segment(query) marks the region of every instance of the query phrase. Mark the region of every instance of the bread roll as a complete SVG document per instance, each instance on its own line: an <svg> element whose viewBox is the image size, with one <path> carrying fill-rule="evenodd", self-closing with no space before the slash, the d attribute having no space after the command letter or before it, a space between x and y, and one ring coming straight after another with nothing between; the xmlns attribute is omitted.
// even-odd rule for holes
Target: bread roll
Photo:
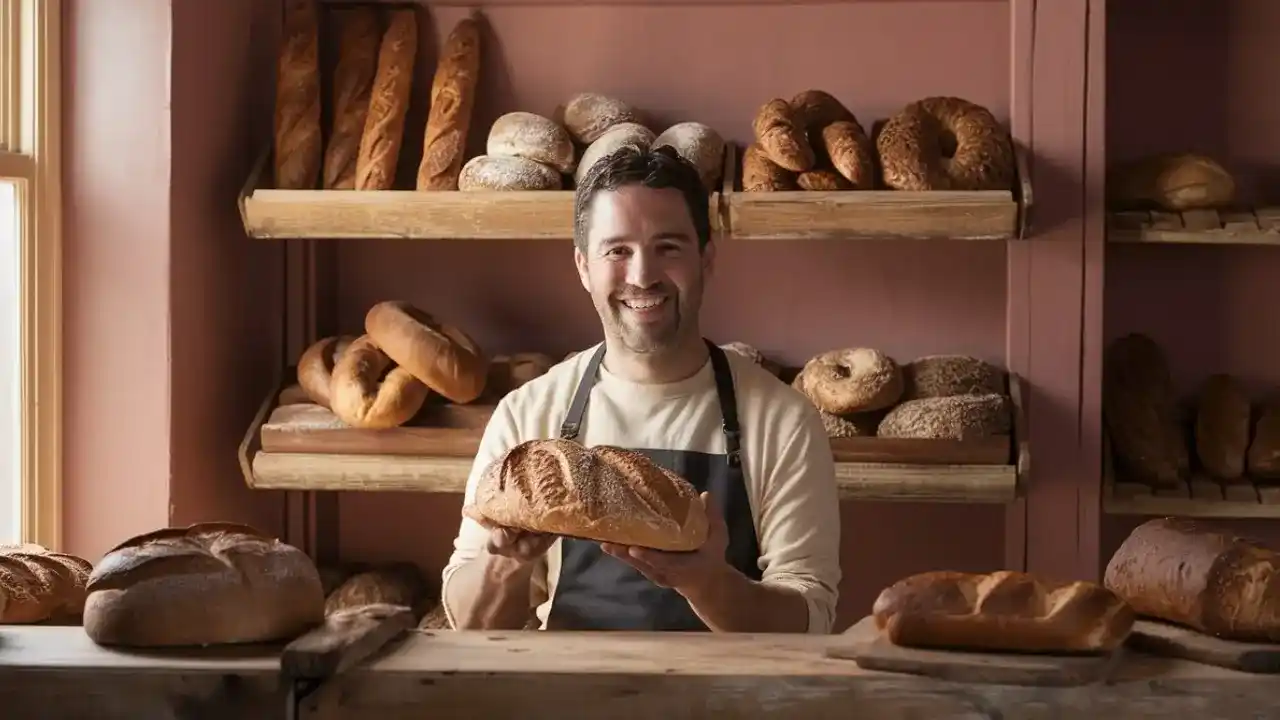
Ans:
<svg viewBox="0 0 1280 720"><path fill-rule="evenodd" d="M387 301L376 304L368 312L365 319L366 332L392 361L412 374L431 389L455 403L468 403L479 397L485 388L489 361L472 339L459 329L439 322L429 314L405 302Z"/></svg>
<svg viewBox="0 0 1280 720"><path fill-rule="evenodd" d="M356 337L344 335L324 338L310 345L299 360L296 373L299 385L310 400L316 404L326 408L330 408L330 392L333 371L340 357Z"/></svg>
<svg viewBox="0 0 1280 720"><path fill-rule="evenodd" d="M384 429L400 426L412 419L421 409L429 394L428 388L407 369L396 365L368 334L352 341L338 359L333 371L330 389L330 408L338 418L348 425L359 428Z"/></svg>
<svg viewBox="0 0 1280 720"><path fill-rule="evenodd" d="M92 568L90 563L75 556L51 551L37 544L0 546L0 625L37 623L49 621L79 623L86 597L86 584Z"/></svg>
<svg viewBox="0 0 1280 720"><path fill-rule="evenodd" d="M390 21L381 41L377 68L368 112L358 155L355 186L357 190L387 190L394 186L415 68L418 34L415 11L411 9L390 10Z"/></svg>
<svg viewBox="0 0 1280 720"><path fill-rule="evenodd" d="M1253 437L1247 455L1248 474L1260 479L1273 480L1280 479L1280 402L1273 401L1263 408L1254 427Z"/></svg>
<svg viewBox="0 0 1280 720"><path fill-rule="evenodd" d="M773 162L758 144L752 144L746 149L743 157L742 180L743 192L793 191L798 189L797 175Z"/></svg>
<svg viewBox="0 0 1280 720"><path fill-rule="evenodd" d="M559 171L553 168L525 158L481 155L472 158L463 167L459 177L459 191L525 191L560 190L563 186L563 177Z"/></svg>
<svg viewBox="0 0 1280 720"><path fill-rule="evenodd" d="M891 357L880 351L868 348L852 348L825 352L807 361L799 376L798 386L819 409L835 415L875 411L894 405L901 396L903 385L901 370Z"/></svg>
<svg viewBox="0 0 1280 720"><path fill-rule="evenodd" d="M634 123L643 125L644 121L640 113L628 104L618 99L596 93L580 93L569 100L564 109L563 116L563 124L576 141L584 145L590 145L613 126L622 123Z"/></svg>
<svg viewBox="0 0 1280 720"><path fill-rule="evenodd" d="M1255 541L1215 530L1186 519L1163 518L1151 520L1134 529L1113 555L1105 571L1104 584L1131 605L1139 615L1183 625L1211 635L1241 641L1280 642L1280 555Z"/></svg>
<svg viewBox="0 0 1280 720"><path fill-rule="evenodd" d="M723 169L724 141L718 133L707 125L696 122L682 122L672 126L660 134L652 143L652 147L670 146L684 159L691 163L697 170L705 188L709 191L715 190Z"/></svg>
<svg viewBox="0 0 1280 720"><path fill-rule="evenodd" d="M1002 394L1006 392L1006 372L1000 368L977 358L961 355L931 355L918 358L903 366L905 385L903 400L971 394Z"/></svg>
<svg viewBox="0 0 1280 720"><path fill-rule="evenodd" d="M581 185L589 169L600 160L625 146L631 145L643 150L650 149L656 137L652 131L637 123L626 122L616 124L611 127L585 149L578 163L575 173L575 183Z"/></svg>
<svg viewBox="0 0 1280 720"><path fill-rule="evenodd" d="M877 433L881 437L916 439L947 439L960 441L978 438L1010 434L1012 429L1012 415L1008 398L998 394L982 395L962 395L904 401L893 407L880 422Z"/></svg>
<svg viewBox="0 0 1280 720"><path fill-rule="evenodd" d="M572 173L575 166L575 149L568 131L552 120L532 113L524 112L510 112L499 117L491 126L487 142L486 151L489 156L520 157L551 167L562 173Z"/></svg>
<svg viewBox="0 0 1280 720"><path fill-rule="evenodd" d="M753 122L753 129L755 141L771 161L785 169L795 172L801 172L811 169L815 163L815 154L807 138L802 120L788 102L775 97L760 108Z"/></svg>
<svg viewBox="0 0 1280 720"><path fill-rule="evenodd" d="M324 595L319 575L313 562L300 550L247 526L213 521L182 528L169 528L133 537L106 553L88 579L84 621L86 635L100 645L146 647L210 645L269 642L292 639L323 622Z"/></svg>
<svg viewBox="0 0 1280 720"><path fill-rule="evenodd" d="M1165 487L1179 484L1189 476L1188 446L1179 415L1177 401L1168 364L1161 347L1147 336L1135 333L1115 340L1104 350L1103 385L1104 420L1117 466L1126 479Z"/></svg>
<svg viewBox="0 0 1280 720"><path fill-rule="evenodd" d="M400 562L354 574L348 578L327 597L325 603L325 615L364 606L380 604L397 605L409 608L417 616L421 616L432 593L429 583L419 568L411 563Z"/></svg>
<svg viewBox="0 0 1280 720"><path fill-rule="evenodd" d="M430 107L424 138L423 156L418 171L416 188L423 191L436 190L450 191L458 189L458 177L464 160L467 137L477 91L481 54L479 25L477 17L473 14L458 23L448 37L441 52L431 90Z"/></svg>
<svg viewBox="0 0 1280 720"><path fill-rule="evenodd" d="M337 60L333 78L332 128L324 157L323 184L324 189L355 189L357 157L368 112L374 77L376 73L381 32L377 10L371 6L357 5L336 8L332 11L339 28Z"/></svg>
<svg viewBox="0 0 1280 720"><path fill-rule="evenodd" d="M1176 212L1194 209L1222 208L1232 205L1237 190L1235 178L1221 164L1209 157L1193 153L1168 153L1143 157L1131 162L1118 164L1109 169L1106 186L1109 205L1114 209L1157 209Z"/></svg>
<svg viewBox="0 0 1280 720"><path fill-rule="evenodd" d="M799 174L796 181L799 188L806 191L833 191L848 190L854 188L850 182L833 169L821 168L816 168Z"/></svg>
<svg viewBox="0 0 1280 720"><path fill-rule="evenodd" d="M322 147L319 53L319 27L315 0L286 0L284 8L283 39L278 59L274 124L274 186L279 189L314 189L320 176Z"/></svg>
<svg viewBox="0 0 1280 720"><path fill-rule="evenodd" d="M487 467L477 485L473 501L462 509L465 515L481 523L590 540L671 551L691 551L700 547L707 537L707 516L696 489L687 481L657 465L638 452L607 446L588 448L567 439L531 440L515 446Z"/></svg>
<svg viewBox="0 0 1280 720"><path fill-rule="evenodd" d="M892 644L910 647L1013 652L1103 652L1115 650L1126 640L1136 618L1131 608L1116 594L1092 582L1049 582L1021 572L1003 571L985 574L938 571L909 576L883 591L873 605L874 622Z"/></svg>
<svg viewBox="0 0 1280 720"><path fill-rule="evenodd" d="M1243 387L1230 375L1216 374L1208 377L1201 390L1196 415L1194 431L1196 453L1202 467L1209 476L1221 480L1234 480L1244 476L1251 429L1251 402Z"/></svg>
<svg viewBox="0 0 1280 720"><path fill-rule="evenodd" d="M863 128L855 121L839 121L824 126L819 134L824 152L831 165L849 184L852 190L869 190L874 188L875 160L874 146Z"/></svg>

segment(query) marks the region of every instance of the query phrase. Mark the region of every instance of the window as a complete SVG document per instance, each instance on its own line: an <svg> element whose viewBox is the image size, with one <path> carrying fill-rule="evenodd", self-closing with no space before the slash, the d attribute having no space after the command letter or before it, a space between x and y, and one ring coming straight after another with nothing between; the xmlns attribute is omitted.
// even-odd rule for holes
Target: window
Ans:
<svg viewBox="0 0 1280 720"><path fill-rule="evenodd" d="M61 547L61 339L60 36L61 0L0 0L0 543L35 542L57 549Z"/></svg>

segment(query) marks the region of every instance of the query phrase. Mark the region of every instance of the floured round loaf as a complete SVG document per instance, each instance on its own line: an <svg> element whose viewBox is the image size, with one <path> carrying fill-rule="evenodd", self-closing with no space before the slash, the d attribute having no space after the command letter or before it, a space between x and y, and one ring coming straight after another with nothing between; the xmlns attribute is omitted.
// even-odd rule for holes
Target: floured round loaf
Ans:
<svg viewBox="0 0 1280 720"><path fill-rule="evenodd" d="M881 437L898 438L963 440L1009 434L1011 430L1011 416L1007 396L994 394L980 395L961 395L909 400L896 405L881 421L876 434Z"/></svg>
<svg viewBox="0 0 1280 720"><path fill-rule="evenodd" d="M962 355L934 355L917 358L903 367L905 387L903 400L962 395L1004 394L1005 390L1005 372L1001 368L976 358Z"/></svg>
<svg viewBox="0 0 1280 720"><path fill-rule="evenodd" d="M563 185L562 175L556 169L527 158L486 155L479 155L468 161L461 170L458 183L460 191L515 191L560 190Z"/></svg>
<svg viewBox="0 0 1280 720"><path fill-rule="evenodd" d="M652 143L652 147L670 146L684 159L696 167L704 186L709 190L713 190L721 174L725 144L723 139L715 130L704 124L696 122L682 122L672 126L660 134Z"/></svg>
<svg viewBox="0 0 1280 720"><path fill-rule="evenodd" d="M617 123L611 127L587 147L579 161L574 180L580 185L592 166L598 161L625 146L631 145L646 150L650 148L655 138L655 134L645 126L632 122Z"/></svg>
<svg viewBox="0 0 1280 720"><path fill-rule="evenodd" d="M572 173L575 166L575 150L572 139L566 129L551 119L530 112L510 112L499 117L491 126L487 141L486 151L489 156L520 157L554 168L562 173Z"/></svg>
<svg viewBox="0 0 1280 720"><path fill-rule="evenodd" d="M584 145L590 145L613 126L622 123L631 123L644 124L641 114L633 107L619 99L596 93L580 93L569 100L564 109L563 116L563 124L576 141Z"/></svg>

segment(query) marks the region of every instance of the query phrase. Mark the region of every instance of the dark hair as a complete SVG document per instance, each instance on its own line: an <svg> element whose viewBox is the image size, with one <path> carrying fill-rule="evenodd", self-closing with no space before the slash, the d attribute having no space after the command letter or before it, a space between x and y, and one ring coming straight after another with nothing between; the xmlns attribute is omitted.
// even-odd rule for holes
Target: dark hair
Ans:
<svg viewBox="0 0 1280 720"><path fill-rule="evenodd" d="M700 252L710 241L709 194L703 185L697 169L668 146L645 150L633 145L626 145L595 162L575 190L574 217L574 231L575 243L580 250L587 248L587 226L591 203L597 193L635 184L656 189L673 188L681 192L696 231Z"/></svg>

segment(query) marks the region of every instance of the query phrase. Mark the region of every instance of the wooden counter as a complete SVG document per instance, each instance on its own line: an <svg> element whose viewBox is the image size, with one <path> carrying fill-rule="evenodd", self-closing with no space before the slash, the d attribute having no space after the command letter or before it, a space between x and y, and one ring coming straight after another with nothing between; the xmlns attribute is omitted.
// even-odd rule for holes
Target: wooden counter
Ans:
<svg viewBox="0 0 1280 720"><path fill-rule="evenodd" d="M1125 658L1112 684L1069 688L968 685L862 670L853 662L823 657L828 643L849 641L843 636L739 636L695 634L488 632L415 632L365 665L329 683L303 701L299 717L326 720L338 718L509 718L563 720L574 718L828 718L891 719L1000 718L1036 719L1181 717L1199 720L1266 717L1274 712L1277 678L1134 654ZM268 652L237 657L143 656L108 651L91 645L79 628L5 628L0 631L0 700L5 718L285 718L285 696L277 687L278 658Z"/></svg>

